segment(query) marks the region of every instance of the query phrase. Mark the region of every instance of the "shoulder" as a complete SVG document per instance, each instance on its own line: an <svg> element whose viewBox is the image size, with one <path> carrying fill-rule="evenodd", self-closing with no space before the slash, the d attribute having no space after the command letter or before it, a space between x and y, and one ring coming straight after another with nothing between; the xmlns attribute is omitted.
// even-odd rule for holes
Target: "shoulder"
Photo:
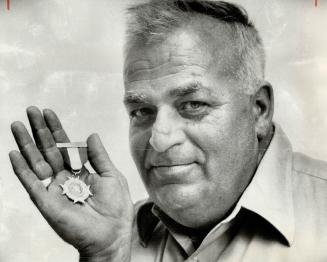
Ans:
<svg viewBox="0 0 327 262"><path fill-rule="evenodd" d="M292 172L293 196L296 208L300 210L300 209L305 211L305 217L307 217L308 211L312 216L321 217L325 217L327 210L327 163L323 161L312 158L301 153L293 153L293 165Z"/></svg>
<svg viewBox="0 0 327 262"><path fill-rule="evenodd" d="M297 152L293 152L293 171L302 176L308 176L312 179L324 180L327 181L327 162L320 160L312 158L302 153Z"/></svg>

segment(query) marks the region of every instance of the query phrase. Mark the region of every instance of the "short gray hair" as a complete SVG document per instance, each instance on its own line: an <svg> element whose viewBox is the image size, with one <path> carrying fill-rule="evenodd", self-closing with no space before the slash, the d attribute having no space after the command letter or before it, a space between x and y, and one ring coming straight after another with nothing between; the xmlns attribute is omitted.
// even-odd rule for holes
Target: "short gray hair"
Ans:
<svg viewBox="0 0 327 262"><path fill-rule="evenodd" d="M251 94L255 92L264 79L265 65L265 53L262 41L254 25L249 19L246 11L240 6L230 3L222 1L194 0L148 0L148 3L139 4L128 8L127 39L125 46L125 54L137 43L141 43L146 46L157 43L163 40L173 31L187 24L196 16L208 17L215 19L230 29L237 48L239 63L237 72L235 72L235 76L245 84L242 87L244 91Z"/></svg>

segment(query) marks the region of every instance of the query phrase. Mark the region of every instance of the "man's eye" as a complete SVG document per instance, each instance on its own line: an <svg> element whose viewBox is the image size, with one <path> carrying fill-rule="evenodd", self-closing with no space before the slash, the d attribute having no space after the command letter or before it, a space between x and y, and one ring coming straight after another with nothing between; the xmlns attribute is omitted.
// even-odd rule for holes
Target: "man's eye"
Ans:
<svg viewBox="0 0 327 262"><path fill-rule="evenodd" d="M206 109L208 106L208 104L203 102L197 101L190 101L183 103L181 109L186 112L197 112Z"/></svg>
<svg viewBox="0 0 327 262"><path fill-rule="evenodd" d="M144 118L149 116L153 114L152 110L148 108L142 108L134 110L130 114L132 118Z"/></svg>

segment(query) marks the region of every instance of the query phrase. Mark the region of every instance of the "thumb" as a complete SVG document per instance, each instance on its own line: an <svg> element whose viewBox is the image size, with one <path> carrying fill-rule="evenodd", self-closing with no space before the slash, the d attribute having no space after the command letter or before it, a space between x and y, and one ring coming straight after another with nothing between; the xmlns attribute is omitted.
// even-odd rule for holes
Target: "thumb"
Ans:
<svg viewBox="0 0 327 262"><path fill-rule="evenodd" d="M102 176L108 176L108 175L112 176L114 172L115 168L108 155L102 143L98 134L93 134L88 137L87 142L87 149L89 162L97 173Z"/></svg>

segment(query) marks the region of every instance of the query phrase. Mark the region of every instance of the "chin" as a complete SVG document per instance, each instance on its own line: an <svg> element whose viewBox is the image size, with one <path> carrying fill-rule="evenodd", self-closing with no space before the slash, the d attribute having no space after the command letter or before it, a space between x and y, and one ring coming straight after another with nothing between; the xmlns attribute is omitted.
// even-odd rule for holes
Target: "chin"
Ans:
<svg viewBox="0 0 327 262"><path fill-rule="evenodd" d="M201 201L202 203L203 197L201 191L198 187L194 185L190 185L170 184L171 185L166 185L154 191L154 194L149 194L152 196L152 200L169 216L177 222L185 226L190 227L197 227L203 223L199 222L206 219L202 216L206 214L200 210L202 205L198 202Z"/></svg>

